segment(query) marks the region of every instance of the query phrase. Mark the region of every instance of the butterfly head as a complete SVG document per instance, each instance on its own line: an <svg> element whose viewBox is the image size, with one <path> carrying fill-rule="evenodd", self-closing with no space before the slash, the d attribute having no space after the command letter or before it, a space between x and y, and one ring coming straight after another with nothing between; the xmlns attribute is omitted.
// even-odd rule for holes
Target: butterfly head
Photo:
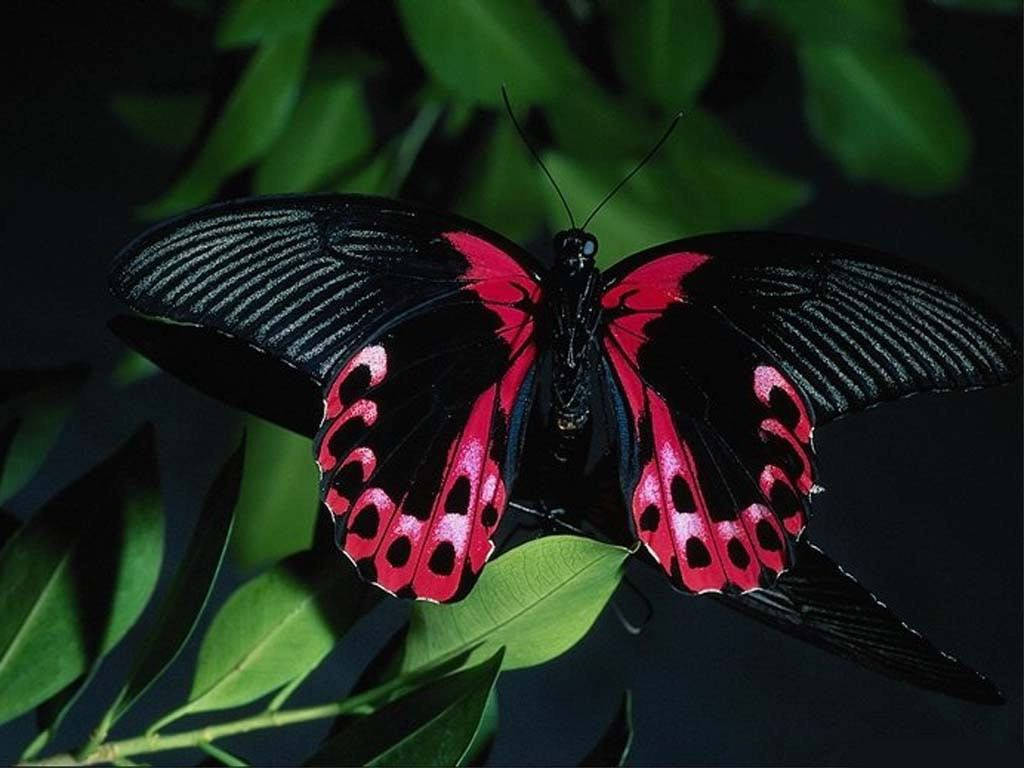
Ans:
<svg viewBox="0 0 1024 768"><path fill-rule="evenodd" d="M556 233L553 242L553 246L558 263L577 268L584 268L593 266L598 247L598 241L593 235L579 228L573 228Z"/></svg>

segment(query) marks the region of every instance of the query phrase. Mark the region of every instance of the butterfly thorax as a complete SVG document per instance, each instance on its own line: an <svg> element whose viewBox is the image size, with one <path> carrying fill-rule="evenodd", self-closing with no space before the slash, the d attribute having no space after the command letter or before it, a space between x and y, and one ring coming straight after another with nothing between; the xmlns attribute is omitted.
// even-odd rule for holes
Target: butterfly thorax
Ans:
<svg viewBox="0 0 1024 768"><path fill-rule="evenodd" d="M546 280L544 288L546 321L543 325L552 365L551 377L553 414L552 424L561 437L570 439L581 433L590 416L590 373L593 343L600 319L599 274L594 262L597 246L596 238L580 230L569 230L556 235L554 242L556 261Z"/></svg>

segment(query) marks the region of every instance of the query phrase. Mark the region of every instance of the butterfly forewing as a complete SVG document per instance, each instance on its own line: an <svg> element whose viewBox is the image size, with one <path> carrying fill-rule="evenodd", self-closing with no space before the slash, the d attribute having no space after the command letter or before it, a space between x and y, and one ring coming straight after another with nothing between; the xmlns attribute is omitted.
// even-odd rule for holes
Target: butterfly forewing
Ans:
<svg viewBox="0 0 1024 768"><path fill-rule="evenodd" d="M216 330L241 340L304 372L323 387L324 417L313 447L322 473L321 495L335 522L338 542L366 578L395 593L443 602L463 594L493 551L491 536L501 518L515 473L522 413L528 408L536 349L532 322L541 291L528 255L495 234L456 217L435 215L394 201L336 196L242 201L201 210L143 235L120 255L111 274L114 291L140 312Z"/></svg>

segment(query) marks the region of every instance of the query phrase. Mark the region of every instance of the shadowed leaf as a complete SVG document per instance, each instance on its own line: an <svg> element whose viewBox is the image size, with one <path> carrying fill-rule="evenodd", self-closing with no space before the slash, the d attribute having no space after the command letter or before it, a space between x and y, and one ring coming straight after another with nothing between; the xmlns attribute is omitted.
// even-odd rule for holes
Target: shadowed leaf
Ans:
<svg viewBox="0 0 1024 768"><path fill-rule="evenodd" d="M235 504L238 498L244 455L244 439L221 470L208 492L186 551L181 559L173 581L163 600L159 617L155 622L128 678L103 724L107 731L162 674L178 655L192 633L203 611L217 576L232 528Z"/></svg>
<svg viewBox="0 0 1024 768"><path fill-rule="evenodd" d="M523 240L534 234L543 226L545 207L544 200L538 186L544 179L510 122L506 119L499 121L479 163L475 163L471 181L458 207L459 213L500 231L507 237Z"/></svg>
<svg viewBox="0 0 1024 768"><path fill-rule="evenodd" d="M632 89L671 114L693 101L714 70L721 45L721 30L717 12L711 0L688 0L682 3L671 0L641 0L637 2L609 4L613 48L620 70Z"/></svg>
<svg viewBox="0 0 1024 768"><path fill-rule="evenodd" d="M472 658L479 659L499 646L506 647L505 666L512 669L540 664L565 652L585 635L617 586L628 550L587 539L568 536L551 536L524 544L502 555L484 569L478 582L463 601L445 605L419 602L413 606L402 670L416 669L479 644Z"/></svg>
<svg viewBox="0 0 1024 768"><path fill-rule="evenodd" d="M515 104L540 103L559 97L567 86L579 76L579 67L568 51L556 26L536 2L529 0L437 0L430 2L415 0L399 0L398 7L406 34L424 66L439 83L454 94L470 102L494 105L501 104L500 85L508 82Z"/></svg>
<svg viewBox="0 0 1024 768"><path fill-rule="evenodd" d="M88 372L87 367L76 365L62 368L0 372L0 450L5 446L4 461L0 463L0 503L4 502L20 490L38 471L57 438L74 401L85 382Z"/></svg>
<svg viewBox="0 0 1024 768"><path fill-rule="evenodd" d="M329 525L328 521L319 517L318 475L310 440L251 416L246 420L247 428L246 464L230 551L234 561L244 568L259 567L309 547L312 541L314 524Z"/></svg>
<svg viewBox="0 0 1024 768"><path fill-rule="evenodd" d="M319 189L322 184L353 163L371 148L373 141L372 125L359 82L349 79L333 79L328 82L313 82L306 88L289 123L257 170L253 187L258 194L308 192Z"/></svg>
<svg viewBox="0 0 1024 768"><path fill-rule="evenodd" d="M208 95L200 92L158 95L148 94L123 94L114 96L110 107L134 138L151 146L173 150L184 150L191 143L200 127L208 101Z"/></svg>
<svg viewBox="0 0 1024 768"><path fill-rule="evenodd" d="M43 505L0 551L0 723L38 705L88 672L121 638L139 616L153 591L159 571L163 545L163 518L156 492L156 468L151 427L143 429L111 457Z"/></svg>
<svg viewBox="0 0 1024 768"><path fill-rule="evenodd" d="M462 765L481 726L488 700L501 669L503 650L499 648L491 657L477 665L430 683L370 714L355 720L324 744L321 750L308 762L312 765L375 765L429 766Z"/></svg>
<svg viewBox="0 0 1024 768"><path fill-rule="evenodd" d="M632 699L630 691L625 691L620 706L614 718L595 746L579 764L581 766L622 766L626 764L633 741L632 706Z"/></svg>
<svg viewBox="0 0 1024 768"><path fill-rule="evenodd" d="M304 31L315 27L321 17L333 4L334 0L233 0L224 13L217 31L217 45L222 48L254 45Z"/></svg>
<svg viewBox="0 0 1024 768"><path fill-rule="evenodd" d="M911 194L934 194L951 189L963 176L969 159L970 138L965 120L947 87L924 61L911 53L837 46L805 45L798 51L805 81L807 118L817 141L835 158L849 177L863 181L875 181Z"/></svg>
<svg viewBox="0 0 1024 768"><path fill-rule="evenodd" d="M903 4L900 0L787 0L781 3L770 0L745 0L741 6L746 10L758 13L796 41L814 44L852 44L880 47L900 46L907 36L905 24Z"/></svg>
<svg viewBox="0 0 1024 768"><path fill-rule="evenodd" d="M240 81L231 95L205 143L192 165L165 195L145 208L142 213L149 218L160 218L200 204L212 198L224 180L256 161L266 153L285 127L296 103L306 68L309 48L313 32L311 27L270 40L257 49Z"/></svg>
<svg viewBox="0 0 1024 768"><path fill-rule="evenodd" d="M338 554L306 551L290 557L240 586L219 610L202 641L192 685L186 704L162 719L153 730L187 714L234 707L249 703L287 684L295 678L306 674L322 660L355 619L358 605L363 593L362 584Z"/></svg>

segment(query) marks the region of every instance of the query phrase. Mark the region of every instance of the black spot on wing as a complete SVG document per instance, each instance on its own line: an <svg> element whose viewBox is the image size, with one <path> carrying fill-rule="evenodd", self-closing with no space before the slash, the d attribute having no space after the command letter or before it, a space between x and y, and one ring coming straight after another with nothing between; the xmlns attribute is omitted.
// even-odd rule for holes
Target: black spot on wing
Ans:
<svg viewBox="0 0 1024 768"><path fill-rule="evenodd" d="M698 537L691 537L686 541L685 550L685 554L688 565L693 568L700 568L710 566L712 561L710 554L703 542Z"/></svg>
<svg viewBox="0 0 1024 768"><path fill-rule="evenodd" d="M455 560L455 549L452 543L448 541L442 541L435 549L428 562L428 567L433 573L444 576L451 574L454 568Z"/></svg>

